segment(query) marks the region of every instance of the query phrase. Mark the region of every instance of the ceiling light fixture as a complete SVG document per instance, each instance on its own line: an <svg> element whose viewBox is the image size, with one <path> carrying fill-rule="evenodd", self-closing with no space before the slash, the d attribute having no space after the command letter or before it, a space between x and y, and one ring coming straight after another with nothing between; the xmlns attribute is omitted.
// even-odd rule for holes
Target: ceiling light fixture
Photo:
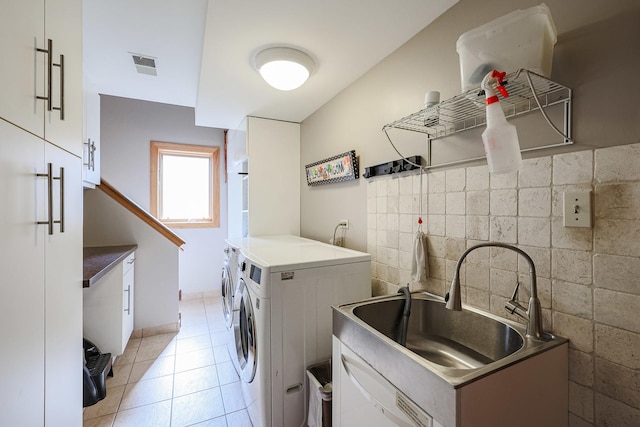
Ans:
<svg viewBox="0 0 640 427"><path fill-rule="evenodd" d="M293 90L301 86L307 80L314 68L314 63L311 57L302 51L293 48L285 47L273 47L262 50L255 56L255 66L265 81L274 88L285 91Z"/></svg>

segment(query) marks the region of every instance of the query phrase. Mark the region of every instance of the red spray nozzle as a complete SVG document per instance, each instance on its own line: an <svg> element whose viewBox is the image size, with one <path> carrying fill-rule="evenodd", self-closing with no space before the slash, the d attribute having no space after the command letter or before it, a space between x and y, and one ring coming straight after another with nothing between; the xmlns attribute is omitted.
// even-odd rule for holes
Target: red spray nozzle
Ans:
<svg viewBox="0 0 640 427"><path fill-rule="evenodd" d="M498 83L501 83L506 75L506 72L500 72L494 69L492 72L491 76L492 78L496 78L498 81Z"/></svg>
<svg viewBox="0 0 640 427"><path fill-rule="evenodd" d="M500 72L494 69L492 72L491 77L496 79L497 81L497 88L498 90L504 98L508 97L509 95L506 89L501 83L502 83L505 76L506 76L506 72Z"/></svg>

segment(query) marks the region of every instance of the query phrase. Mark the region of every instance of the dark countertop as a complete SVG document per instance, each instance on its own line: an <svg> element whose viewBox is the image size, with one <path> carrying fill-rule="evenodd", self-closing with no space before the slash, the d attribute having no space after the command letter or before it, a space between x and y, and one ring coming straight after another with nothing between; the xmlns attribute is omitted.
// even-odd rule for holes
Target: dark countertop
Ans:
<svg viewBox="0 0 640 427"><path fill-rule="evenodd" d="M83 247L83 287L89 287L95 283L105 275L119 263L123 261L130 254L137 249L138 245L125 245L121 246Z"/></svg>

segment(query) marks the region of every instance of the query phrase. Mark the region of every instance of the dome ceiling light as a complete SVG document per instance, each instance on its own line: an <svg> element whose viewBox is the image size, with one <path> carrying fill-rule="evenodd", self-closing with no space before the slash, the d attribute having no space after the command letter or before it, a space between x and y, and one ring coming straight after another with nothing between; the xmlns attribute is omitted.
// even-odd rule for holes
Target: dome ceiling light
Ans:
<svg viewBox="0 0 640 427"><path fill-rule="evenodd" d="M311 57L302 51L293 48L285 47L272 47L263 50L258 53L255 58L255 66L265 81L274 88L285 91L293 90L301 86L308 78L312 72L314 67L314 63Z"/></svg>

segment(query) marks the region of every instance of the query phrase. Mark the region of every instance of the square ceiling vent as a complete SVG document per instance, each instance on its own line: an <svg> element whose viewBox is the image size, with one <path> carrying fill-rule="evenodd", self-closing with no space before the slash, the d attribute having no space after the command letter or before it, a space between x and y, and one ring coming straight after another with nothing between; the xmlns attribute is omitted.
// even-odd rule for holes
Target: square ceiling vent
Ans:
<svg viewBox="0 0 640 427"><path fill-rule="evenodd" d="M135 65L138 73L148 75L157 76L156 65L155 58L132 53L132 58Z"/></svg>

